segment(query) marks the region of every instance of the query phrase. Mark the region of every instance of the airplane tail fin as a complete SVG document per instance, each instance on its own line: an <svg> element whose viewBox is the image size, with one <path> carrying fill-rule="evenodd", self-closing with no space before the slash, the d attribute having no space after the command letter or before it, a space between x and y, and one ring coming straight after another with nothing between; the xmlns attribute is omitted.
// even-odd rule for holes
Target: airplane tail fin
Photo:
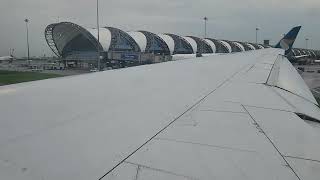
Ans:
<svg viewBox="0 0 320 180"><path fill-rule="evenodd" d="M295 27L288 32L279 42L275 47L276 48L281 48L285 50L285 55L287 55L291 50L294 43L301 28L301 26L296 26L298 27Z"/></svg>

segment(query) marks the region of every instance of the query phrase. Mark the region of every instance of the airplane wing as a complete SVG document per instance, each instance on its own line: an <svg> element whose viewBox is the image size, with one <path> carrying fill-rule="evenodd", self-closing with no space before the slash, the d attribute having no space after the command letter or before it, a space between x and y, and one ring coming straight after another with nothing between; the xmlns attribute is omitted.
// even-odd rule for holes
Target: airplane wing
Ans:
<svg viewBox="0 0 320 180"><path fill-rule="evenodd" d="M0 87L0 178L8 180L24 179L29 180L50 180L127 179L230 179L251 180L262 179L301 180L318 179L320 175L320 146L319 142L320 124L320 111L317 103L299 75L283 54L281 49L270 48L261 50L164 63L96 73L38 81Z"/></svg>

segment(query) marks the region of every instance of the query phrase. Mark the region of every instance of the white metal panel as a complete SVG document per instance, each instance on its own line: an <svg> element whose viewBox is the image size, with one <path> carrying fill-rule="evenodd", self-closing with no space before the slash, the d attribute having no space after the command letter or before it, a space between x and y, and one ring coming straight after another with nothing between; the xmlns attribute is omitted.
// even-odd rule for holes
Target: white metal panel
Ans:
<svg viewBox="0 0 320 180"><path fill-rule="evenodd" d="M26 179L30 180L32 179L39 180L42 178L32 173L32 170L22 166L19 167L19 166L5 159L1 159L0 162L0 175L1 179L5 180L9 180Z"/></svg>
<svg viewBox="0 0 320 180"><path fill-rule="evenodd" d="M271 70L273 66L272 64L260 63L258 63L254 65L254 67L267 70L271 71Z"/></svg>
<svg viewBox="0 0 320 180"><path fill-rule="evenodd" d="M179 174L176 174L172 172L163 170L141 165L142 164L136 164L129 162L124 162L124 163L120 165L120 166L105 177L101 180L122 180L126 179L131 180L151 180L149 179L156 180L164 180L164 179L168 180L172 179L173 180L188 180L189 178Z"/></svg>
<svg viewBox="0 0 320 180"><path fill-rule="evenodd" d="M255 153L259 152L265 154L270 152L274 153L275 151L270 145L269 143L256 127L249 115L241 110L241 104L234 104L238 106L237 109L225 108L217 106L198 108L187 114L178 120L169 128L158 136L157 139L183 143L191 142L189 144L205 145L209 148L231 150ZM212 98L207 100L213 102ZM242 132L240 137L238 132Z"/></svg>
<svg viewBox="0 0 320 180"><path fill-rule="evenodd" d="M320 120L320 111L319 107L312 103L313 102L308 101L301 97L284 90L277 88L274 87L273 89L293 107L294 107L295 111L295 112L307 115L316 119Z"/></svg>
<svg viewBox="0 0 320 180"><path fill-rule="evenodd" d="M194 55L195 54L197 53L197 44L195 40L189 37L185 37L187 36L181 38L185 39L192 47Z"/></svg>
<svg viewBox="0 0 320 180"><path fill-rule="evenodd" d="M303 180L319 180L320 174L320 162L318 162L307 160L291 158L286 158L293 168L297 173L299 177Z"/></svg>
<svg viewBox="0 0 320 180"><path fill-rule="evenodd" d="M204 39L204 40L212 49L214 54L215 52L216 54L216 45L215 45L213 41L212 43L212 41L208 39Z"/></svg>
<svg viewBox="0 0 320 180"><path fill-rule="evenodd" d="M221 88L216 91L213 95L214 98L218 101L222 101L222 100L226 101L235 102L241 103L247 105L268 108L279 109L287 111L293 111L294 109L284 100L280 98L279 97L272 89L263 84L247 83L241 82L237 82L236 78L234 82L227 83Z"/></svg>
<svg viewBox="0 0 320 180"><path fill-rule="evenodd" d="M117 168L107 176L101 180L131 180L138 179L137 176L141 177L141 172L137 172L141 170L141 168L139 168L134 165L126 163L123 163L122 165Z"/></svg>
<svg viewBox="0 0 320 180"><path fill-rule="evenodd" d="M237 179L241 180L270 179L285 179L289 180L297 179L291 171L283 165L280 159L275 153L269 156L263 153L243 151L232 149L227 149L216 147L212 147L195 143L187 142L179 142L157 139L150 143L130 158L127 160L131 163L141 164L142 165L159 171L153 172L173 174L188 179ZM174 177L169 179L175 179Z"/></svg>
<svg viewBox="0 0 320 180"><path fill-rule="evenodd" d="M221 40L218 41L221 42L226 48L227 46L227 48L230 54L232 52L232 48L230 44L228 42Z"/></svg>
<svg viewBox="0 0 320 180"><path fill-rule="evenodd" d="M173 54L175 46L175 42L174 42L173 38L165 34L158 34L158 35L168 46L171 54Z"/></svg>
<svg viewBox="0 0 320 180"><path fill-rule="evenodd" d="M246 113L246 112L243 107L242 107L240 103L235 103L223 101L217 101L213 98L208 97L205 101L204 101L196 108L198 111L211 112L225 112L242 113Z"/></svg>
<svg viewBox="0 0 320 180"><path fill-rule="evenodd" d="M239 82L256 83L266 83L266 82L268 78L269 72L270 74L270 69L266 69L254 66L252 66L249 70L238 74L240 75L236 76L234 80Z"/></svg>
<svg viewBox="0 0 320 180"><path fill-rule="evenodd" d="M251 107L247 107L248 111L257 122L271 140L279 150L284 156L290 156L299 158L310 159L320 161L320 143L319 145L320 134L303 120L293 113L289 112L259 108Z"/></svg>
<svg viewBox="0 0 320 180"><path fill-rule="evenodd" d="M252 180L259 179L263 180L278 179L292 180L296 179L289 169L282 165L279 159L272 157L264 156L258 153L250 153L242 151L230 150L225 150L187 143L179 143L167 141L156 140L156 141L147 146L129 160L129 161L133 162L157 169L163 170L163 172L171 172L178 175L186 177L188 179L227 179Z"/></svg>
<svg viewBox="0 0 320 180"><path fill-rule="evenodd" d="M99 31L99 41L104 50L105 51L109 51L109 50L111 43L112 36L110 30L106 28L100 28ZM98 33L97 29L87 29L96 39L97 41L98 39Z"/></svg>
<svg viewBox="0 0 320 180"><path fill-rule="evenodd" d="M141 52L145 52L147 44L147 39L145 35L143 33L139 32L135 32L131 31L132 32L127 32L136 42L140 48L141 50Z"/></svg>

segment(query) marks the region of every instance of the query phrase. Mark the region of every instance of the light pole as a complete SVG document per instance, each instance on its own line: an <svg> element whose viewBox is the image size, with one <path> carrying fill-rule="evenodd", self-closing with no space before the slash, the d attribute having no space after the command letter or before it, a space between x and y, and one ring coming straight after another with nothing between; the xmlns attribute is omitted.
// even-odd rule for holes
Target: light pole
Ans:
<svg viewBox="0 0 320 180"><path fill-rule="evenodd" d="M204 17L204 23L205 21L204 26L204 30L205 30L204 34L204 38L206 38L207 34L207 24L208 18L206 17Z"/></svg>
<svg viewBox="0 0 320 180"><path fill-rule="evenodd" d="M204 40L207 36L207 24L208 18L206 17L203 18L204 22ZM202 44L200 48L200 52L199 52L201 55L202 56L204 48L204 44L202 43L200 44Z"/></svg>
<svg viewBox="0 0 320 180"><path fill-rule="evenodd" d="M26 28L27 42L27 48L28 60L27 58L28 62L30 59L30 55L29 40L28 25L29 19L26 19L24 20L26 24Z"/></svg>
<svg viewBox="0 0 320 180"><path fill-rule="evenodd" d="M304 39L306 40L306 49L308 49L308 44L309 38Z"/></svg>
<svg viewBox="0 0 320 180"><path fill-rule="evenodd" d="M100 45L99 47L100 43L100 31L99 27L100 29L99 20L99 0L97 0L97 4L96 2L97 7L95 8L97 8L96 13L97 11L96 19L97 17L97 36L98 42L97 47L97 51L98 57L97 55L98 59L98 71L100 71L101 67L100 60L101 62L100 55Z"/></svg>
<svg viewBox="0 0 320 180"><path fill-rule="evenodd" d="M257 26L256 28L256 44L258 44L258 31L260 30Z"/></svg>

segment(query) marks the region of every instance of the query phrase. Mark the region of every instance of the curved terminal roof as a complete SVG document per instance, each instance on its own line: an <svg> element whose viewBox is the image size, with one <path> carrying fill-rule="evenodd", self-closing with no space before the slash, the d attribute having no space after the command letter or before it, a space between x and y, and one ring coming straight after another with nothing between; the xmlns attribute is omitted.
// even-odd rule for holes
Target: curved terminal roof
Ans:
<svg viewBox="0 0 320 180"><path fill-rule="evenodd" d="M300 52L300 55L307 55L312 58L318 58L319 56L319 51L312 50L308 49L295 49L295 50Z"/></svg>
<svg viewBox="0 0 320 180"><path fill-rule="evenodd" d="M204 39L204 40L211 48L214 54L215 52L216 54L216 48L217 50L215 43L212 41L208 39Z"/></svg>
<svg viewBox="0 0 320 180"><path fill-rule="evenodd" d="M240 44L244 47L245 51L247 51L254 50L246 43L237 41L239 42L236 42Z"/></svg>
<svg viewBox="0 0 320 180"><path fill-rule="evenodd" d="M197 50L199 49L197 42L193 39L189 37L185 36L187 37L182 37L192 46L193 52L194 53L201 52Z"/></svg>
<svg viewBox="0 0 320 180"><path fill-rule="evenodd" d="M47 27L45 31L45 37L48 44L55 54L63 57L74 51L95 51L98 47L102 50L103 48L100 43L98 43L97 39L87 30L73 23L65 22L60 23L52 24L48 26Z"/></svg>
<svg viewBox="0 0 320 180"><path fill-rule="evenodd" d="M302 51L298 49L294 49L297 51L298 55L301 55L299 56L303 55Z"/></svg>
<svg viewBox="0 0 320 180"><path fill-rule="evenodd" d="M307 54L306 50L302 49L299 51L303 54L301 55L307 55Z"/></svg>
<svg viewBox="0 0 320 180"><path fill-rule="evenodd" d="M141 50L139 46L135 40L127 33L119 29L112 27L104 27L110 31L112 36L109 51L128 51L137 52L141 52Z"/></svg>
<svg viewBox="0 0 320 180"><path fill-rule="evenodd" d="M222 40L217 40L226 47L228 51L228 53L231 53L232 52L232 48L230 44L226 41Z"/></svg>
<svg viewBox="0 0 320 180"><path fill-rule="evenodd" d="M173 39L173 38L168 35L164 34L158 34L158 35L167 45L170 51L170 54L173 54L175 49L175 43Z"/></svg>
<svg viewBox="0 0 320 180"><path fill-rule="evenodd" d="M300 56L301 55L299 51L296 49L292 49L292 52L294 56Z"/></svg>
<svg viewBox="0 0 320 180"><path fill-rule="evenodd" d="M297 56L299 56L303 55L302 51L298 49L295 49L296 53L297 51Z"/></svg>
<svg viewBox="0 0 320 180"><path fill-rule="evenodd" d="M192 47L190 43L182 37L177 35L173 34L166 33L166 35L170 36L173 39L174 43L174 50L173 54L193 54L196 52L194 52Z"/></svg>
<svg viewBox="0 0 320 180"><path fill-rule="evenodd" d="M215 44L216 49L216 53L229 53L229 50L227 46L223 43L218 40L210 38L206 38L207 41L210 41Z"/></svg>
<svg viewBox="0 0 320 180"><path fill-rule="evenodd" d="M203 39L202 39L198 37L193 36L189 36L187 37L193 39L196 43L197 44L197 48L196 52L203 54L210 54L215 52L215 46L213 42L212 41L209 41L208 42ZM211 46L210 43L210 42L211 42Z"/></svg>
<svg viewBox="0 0 320 180"><path fill-rule="evenodd" d="M124 52L138 52L160 54L164 55L187 54L192 54L199 53L209 55L213 53L224 53L239 52L267 48L272 46L252 43L233 41L212 39L212 38L203 39L193 36L182 37L174 34L161 34L157 35L148 31L126 32L113 27L104 27L99 29L99 43L97 29L87 29L73 23L67 22L62 22L49 25L45 31L45 37L49 46L56 55L67 59L67 57L72 57L88 59L97 59L97 48L105 52L109 51ZM317 51L306 49L292 49L292 55L296 56L307 55L314 58L320 58L320 53Z"/></svg>
<svg viewBox="0 0 320 180"><path fill-rule="evenodd" d="M317 58L320 58L320 51L316 51Z"/></svg>
<svg viewBox="0 0 320 180"><path fill-rule="evenodd" d="M264 49L265 47L263 45L258 44L256 45L260 48L258 49Z"/></svg>
<svg viewBox="0 0 320 180"><path fill-rule="evenodd" d="M104 28L100 28L99 31L99 41L101 45L102 46L104 51L108 51L111 43L111 39L112 37L111 33L108 29ZM87 31L91 33L95 38L96 39L98 39L98 34L97 29L87 29Z"/></svg>
<svg viewBox="0 0 320 180"><path fill-rule="evenodd" d="M254 46L250 43L244 43L252 50L256 50L256 47Z"/></svg>
<svg viewBox="0 0 320 180"><path fill-rule="evenodd" d="M170 50L167 43L161 38L157 35L153 33L146 31L138 31L142 33L143 33L147 40L146 48L145 52L149 53L153 53L169 55L170 54Z"/></svg>
<svg viewBox="0 0 320 180"><path fill-rule="evenodd" d="M235 42L227 40L222 40L226 42L230 45L231 49L231 52L241 52L242 50L241 49Z"/></svg>
<svg viewBox="0 0 320 180"><path fill-rule="evenodd" d="M135 41L138 45L140 48L141 52L145 52L146 51L147 43L147 39L145 35L143 33L139 32L135 32L131 31L133 32L127 32Z"/></svg>
<svg viewBox="0 0 320 180"><path fill-rule="evenodd" d="M237 42L234 41L233 43L239 48L241 52L246 51L245 47L241 44Z"/></svg>
<svg viewBox="0 0 320 180"><path fill-rule="evenodd" d="M257 44L253 43L249 43L247 44L251 44L255 49L256 50L261 49Z"/></svg>
<svg viewBox="0 0 320 180"><path fill-rule="evenodd" d="M315 58L316 56L313 50L307 50L310 57Z"/></svg>
<svg viewBox="0 0 320 180"><path fill-rule="evenodd" d="M98 36L97 29L86 29L80 26L73 23L67 22L62 22L47 26L45 33L46 40L49 46L53 51L57 55L63 57L69 56L71 54L78 54L89 53L92 57L92 52L96 52L98 47L99 47L101 51L128 51L141 52L140 46L135 42L139 42L143 49L143 42L141 34L135 33L130 35L123 31L116 28L110 27L99 28L100 33L99 34L100 38L98 43Z"/></svg>

